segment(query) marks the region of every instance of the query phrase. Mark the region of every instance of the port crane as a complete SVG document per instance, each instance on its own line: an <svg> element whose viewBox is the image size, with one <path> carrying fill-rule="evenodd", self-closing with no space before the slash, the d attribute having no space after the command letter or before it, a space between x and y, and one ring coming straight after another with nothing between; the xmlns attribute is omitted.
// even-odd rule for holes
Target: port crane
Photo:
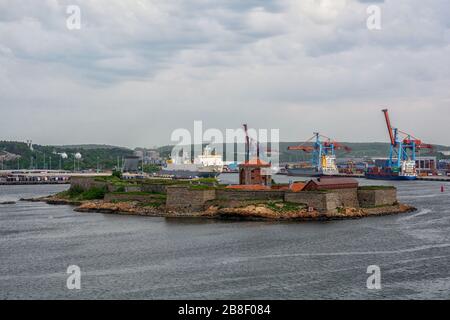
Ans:
<svg viewBox="0 0 450 320"><path fill-rule="evenodd" d="M312 153L312 165L316 168L318 172L326 174L327 172L331 174L337 173L337 168L335 162L336 160L335 151L342 149L349 153L352 149L332 139L317 132L315 132L313 136L301 145L295 146L289 146L287 150L294 151L302 151L308 153ZM311 142L314 141L312 146L306 145L306 144ZM325 139L324 141L321 139Z"/></svg>
<svg viewBox="0 0 450 320"><path fill-rule="evenodd" d="M389 115L388 109L381 110L384 114L387 127L390 139L390 145L389 158L387 161L386 166L396 173L403 176L411 176L413 177L417 175L416 170L416 154L419 150L424 149L432 150L434 146L424 143L410 134L401 131L397 128L392 127ZM400 137L401 134L404 137Z"/></svg>
<svg viewBox="0 0 450 320"><path fill-rule="evenodd" d="M248 132L248 126L247 124L243 124L245 135L245 162L248 162L250 157L250 140Z"/></svg>

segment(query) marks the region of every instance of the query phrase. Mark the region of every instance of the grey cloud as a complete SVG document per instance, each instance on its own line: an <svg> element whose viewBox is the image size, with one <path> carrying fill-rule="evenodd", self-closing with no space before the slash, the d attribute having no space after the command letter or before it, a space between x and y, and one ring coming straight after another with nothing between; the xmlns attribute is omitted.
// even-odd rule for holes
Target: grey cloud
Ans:
<svg viewBox="0 0 450 320"><path fill-rule="evenodd" d="M36 2L16 0L0 0L0 112L26 121L27 125L18 129L5 117L0 117L1 139L31 138L42 143L70 143L93 142L135 146L169 142L170 131L178 127L189 127L193 120L204 120L205 126L238 127L242 121L252 121L254 126L279 127L283 139L292 140L307 136L313 131L321 130L342 140L364 141L385 139L385 131L370 117L378 115L380 106L389 105L397 115L401 126L436 143L450 143L444 129L449 118L450 55L449 2L436 0L425 3L419 0L371 1L321 0L324 5L318 6L316 0L244 1L231 0L207 1L202 0L180 1L47 0ZM82 10L82 30L69 32L65 26L65 8L66 4L79 4ZM366 6L375 3L382 8L382 31L371 31L366 28ZM416 119L427 119L435 124L431 129ZM427 113L431 110L441 116L435 119ZM43 127L38 124L49 121L55 125Z"/></svg>

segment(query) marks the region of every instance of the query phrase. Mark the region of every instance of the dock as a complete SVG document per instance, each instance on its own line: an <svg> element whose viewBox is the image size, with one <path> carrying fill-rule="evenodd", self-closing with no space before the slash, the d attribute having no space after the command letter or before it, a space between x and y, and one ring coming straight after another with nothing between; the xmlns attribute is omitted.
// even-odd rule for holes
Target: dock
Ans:
<svg viewBox="0 0 450 320"><path fill-rule="evenodd" d="M0 185L40 185L44 184L48 185L53 184L70 184L70 181L68 180L64 180L66 181L0 181Z"/></svg>
<svg viewBox="0 0 450 320"><path fill-rule="evenodd" d="M416 178L418 179L416 180L429 181L437 181L450 182L450 176L420 176Z"/></svg>
<svg viewBox="0 0 450 320"><path fill-rule="evenodd" d="M450 182L450 176L419 176L418 175L417 180L426 181L435 181ZM365 175L363 174L356 174L358 173L352 174L345 174L344 173L337 175L333 175L333 177L338 177L365 178ZM277 173L277 175L288 175L285 173Z"/></svg>
<svg viewBox="0 0 450 320"><path fill-rule="evenodd" d="M0 170L0 185L28 185L51 184L70 184L70 178L74 176L96 177L99 176L108 176L112 174L109 172L104 172L100 173L94 172L77 172L54 170Z"/></svg>

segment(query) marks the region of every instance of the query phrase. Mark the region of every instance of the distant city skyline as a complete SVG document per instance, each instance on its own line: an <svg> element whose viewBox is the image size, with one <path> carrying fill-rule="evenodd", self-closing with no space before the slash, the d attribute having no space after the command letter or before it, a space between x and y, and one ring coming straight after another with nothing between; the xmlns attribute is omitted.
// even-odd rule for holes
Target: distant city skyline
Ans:
<svg viewBox="0 0 450 320"><path fill-rule="evenodd" d="M417 0L352 0L206 1L137 0L124 2L117 0L48 0L44 1L0 0L0 140L23 141L30 140L40 145L105 144L133 148L169 145L172 131L181 127L192 131L194 121L202 120L205 128L234 129L245 123L254 128L280 129L280 141L304 141L317 131L343 142L388 142L388 136L381 109L389 108L394 126L432 144L450 145L450 2L437 0L425 2ZM373 4L380 10L380 30L370 30L367 25L370 14L366 9ZM68 5L80 8L80 28L68 29Z"/></svg>

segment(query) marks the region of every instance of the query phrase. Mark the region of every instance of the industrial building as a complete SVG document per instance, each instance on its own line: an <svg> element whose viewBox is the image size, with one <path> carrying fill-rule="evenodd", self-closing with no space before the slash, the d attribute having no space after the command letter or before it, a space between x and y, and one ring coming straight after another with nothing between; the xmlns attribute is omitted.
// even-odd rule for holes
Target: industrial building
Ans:
<svg viewBox="0 0 450 320"><path fill-rule="evenodd" d="M162 161L159 150L154 149L153 149L136 148L133 155L138 157L142 160L144 164L152 164L161 165L163 161Z"/></svg>
<svg viewBox="0 0 450 320"><path fill-rule="evenodd" d="M127 156L123 158L122 172L138 172L139 168L139 165L141 158L137 156Z"/></svg>
<svg viewBox="0 0 450 320"><path fill-rule="evenodd" d="M416 160L416 169L418 174L421 175L435 174L437 170L437 158L435 157L431 157L427 156L429 157L417 157Z"/></svg>

